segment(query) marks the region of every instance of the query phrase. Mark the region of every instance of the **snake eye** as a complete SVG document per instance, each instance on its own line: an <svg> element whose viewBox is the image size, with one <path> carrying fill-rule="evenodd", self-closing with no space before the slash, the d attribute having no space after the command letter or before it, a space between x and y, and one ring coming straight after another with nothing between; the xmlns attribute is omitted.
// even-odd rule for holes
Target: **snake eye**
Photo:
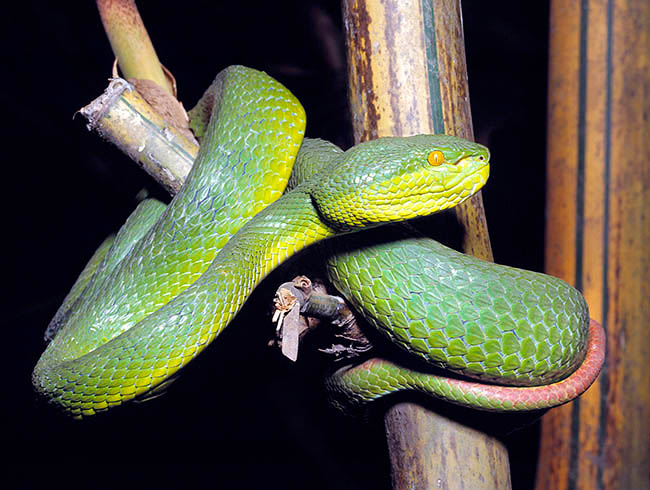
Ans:
<svg viewBox="0 0 650 490"><path fill-rule="evenodd" d="M430 152L427 157L427 161L433 166L438 166L444 163L444 156L442 152L438 150L433 150L435 151Z"/></svg>

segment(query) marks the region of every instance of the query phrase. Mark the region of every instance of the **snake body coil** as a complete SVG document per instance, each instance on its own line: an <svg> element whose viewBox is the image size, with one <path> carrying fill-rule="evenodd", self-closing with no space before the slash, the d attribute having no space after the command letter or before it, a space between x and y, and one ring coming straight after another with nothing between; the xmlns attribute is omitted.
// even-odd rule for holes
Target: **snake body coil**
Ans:
<svg viewBox="0 0 650 490"><path fill-rule="evenodd" d="M428 214L457 204L479 189L487 180L489 155L485 147L449 136L419 136L408 138L386 138L359 145L330 159L324 168L281 198L304 132L304 109L286 89L264 74L244 67L230 67L220 74L195 109L195 131L203 137L200 154L183 188L166 209L144 202L116 237L93 274L84 274L47 330L51 340L33 372L35 390L75 417L90 415L153 391L196 356L228 325L257 284L282 261L314 242L339 234ZM434 316L449 324L435 328L447 336L447 351L433 360L448 360L465 374L493 377L504 372L508 381L545 380L541 364L561 365L551 380L574 370L585 355L587 311L583 300L574 294L559 307L551 299L549 310L563 309L565 316L582 324L566 327L574 333L565 335L540 304L539 315L525 312L507 324L490 324L503 310L489 296L499 289L512 290L512 284L476 265L487 285L475 293L446 291L442 296L432 298L438 305ZM430 311L414 299L381 287L376 283L358 288L357 301L371 306L367 291L388 291L389 301L405 301L406 310L420 315L404 317L392 336L406 346L406 337L414 337L414 353L443 349L440 336L423 332ZM353 388L351 370L334 382L339 394ZM456 320L444 320L449 295L461 309ZM463 322L469 335L457 343L452 322ZM534 300L524 292L509 311L520 310ZM381 294L375 294L375 317L383 316ZM540 277L531 290L557 283ZM550 362L537 359L547 344ZM495 369L491 360L501 356L504 368ZM470 315L463 306L468 297L475 310ZM448 270L466 268L468 263L455 262ZM480 338L486 359L477 359ZM535 321L527 328L519 321L527 318ZM556 331L563 346L555 348ZM465 344L463 362L456 360ZM361 382L360 389L368 391L367 380ZM514 346L527 354L517 357ZM496 353L496 338L503 353ZM441 258L440 262L453 263L453 259ZM539 340L543 328L548 336ZM407 274L410 267L401 262Z"/></svg>

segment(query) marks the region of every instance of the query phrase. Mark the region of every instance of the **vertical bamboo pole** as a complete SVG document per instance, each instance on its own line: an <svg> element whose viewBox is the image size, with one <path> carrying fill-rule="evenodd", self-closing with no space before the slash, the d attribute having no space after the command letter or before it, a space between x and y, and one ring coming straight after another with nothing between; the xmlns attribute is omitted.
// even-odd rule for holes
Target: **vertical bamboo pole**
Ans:
<svg viewBox="0 0 650 490"><path fill-rule="evenodd" d="M647 0L552 0L551 9L547 183L547 206L546 269L548 273L561 277L582 290L590 306L592 317L601 321L608 335L608 351L605 367L597 382L577 401L549 412L543 419L540 458L537 479L537 489L650 489L650 385L645 374L650 356L650 337L647 330L650 319L650 122L650 4Z"/></svg>
<svg viewBox="0 0 650 490"><path fill-rule="evenodd" d="M347 42L350 96L355 142L391 135L401 136L422 133L448 133L472 139L473 135L468 93L460 4L459 0L343 0L343 8ZM385 423L392 467L393 488L397 489L460 488L511 488L507 452L502 443L484 433L411 403L400 403L387 410ZM492 256L480 194L458 212L459 221L465 225L465 251L490 260Z"/></svg>

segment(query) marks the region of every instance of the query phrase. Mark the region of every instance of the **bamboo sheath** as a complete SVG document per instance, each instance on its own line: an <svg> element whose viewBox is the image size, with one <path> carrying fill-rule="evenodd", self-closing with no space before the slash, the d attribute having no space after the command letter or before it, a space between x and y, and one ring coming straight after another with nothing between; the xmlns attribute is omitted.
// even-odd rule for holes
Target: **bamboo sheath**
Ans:
<svg viewBox="0 0 650 490"><path fill-rule="evenodd" d="M646 0L553 0L551 10L547 182L546 272L564 279L582 290L590 306L591 316L601 322L607 333L608 349L605 367L597 382L579 399L568 405L553 410L543 418L540 457L537 475L537 489L650 489L650 384L646 375L650 355L650 178L650 3Z"/></svg>
<svg viewBox="0 0 650 490"><path fill-rule="evenodd" d="M391 135L401 136L422 133L447 133L473 139L472 125L468 94L460 4L458 0L344 0L343 7L347 46L351 111L353 119L355 142ZM397 403L387 411L385 421L392 471L393 489L461 488L511 488L507 450L499 441L482 432L415 404ZM492 258L480 194L458 212L459 221L465 226L464 251L488 259Z"/></svg>

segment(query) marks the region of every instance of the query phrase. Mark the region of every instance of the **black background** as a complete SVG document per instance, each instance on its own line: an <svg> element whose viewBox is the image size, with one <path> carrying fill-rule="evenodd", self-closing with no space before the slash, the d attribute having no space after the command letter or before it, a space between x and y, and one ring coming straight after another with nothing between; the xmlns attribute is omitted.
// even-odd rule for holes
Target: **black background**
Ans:
<svg viewBox="0 0 650 490"><path fill-rule="evenodd" d="M365 421L341 416L328 407L317 375L318 355L294 365L265 345L273 330L267 318L259 314L263 307L250 308L190 366L165 396L144 404L135 404L83 422L70 421L37 400L31 389L30 373L43 348L42 332L88 257L106 235L116 230L133 208L137 192L144 187L164 198L157 186L124 156L85 129L83 118L73 113L103 92L114 60L93 2L42 2L27 0L5 8L1 33L4 48L1 98L4 184L2 221L2 300L3 434L11 460L20 463L13 488L39 487L59 476L70 488L110 485L175 488L198 484L218 488L298 488L331 489L390 488L389 470L381 420L375 413ZM465 0L463 6L470 90L476 138L492 150L492 173L483 194L496 262L537 270L543 269L545 118L548 26L548 2ZM138 5L161 60L177 77L180 99L190 108L222 67L236 63L264 70L287 86L302 101L308 116L307 134L332 140L346 148L351 142L346 96L343 42L338 1L249 2L240 4L204 1L160 2L141 0ZM511 418L500 416L487 422L498 427L511 452L514 488L532 488L539 426L535 423L513 432ZM334 56L325 54L319 19L331 22L335 36ZM196 463L193 469L173 463Z"/></svg>

